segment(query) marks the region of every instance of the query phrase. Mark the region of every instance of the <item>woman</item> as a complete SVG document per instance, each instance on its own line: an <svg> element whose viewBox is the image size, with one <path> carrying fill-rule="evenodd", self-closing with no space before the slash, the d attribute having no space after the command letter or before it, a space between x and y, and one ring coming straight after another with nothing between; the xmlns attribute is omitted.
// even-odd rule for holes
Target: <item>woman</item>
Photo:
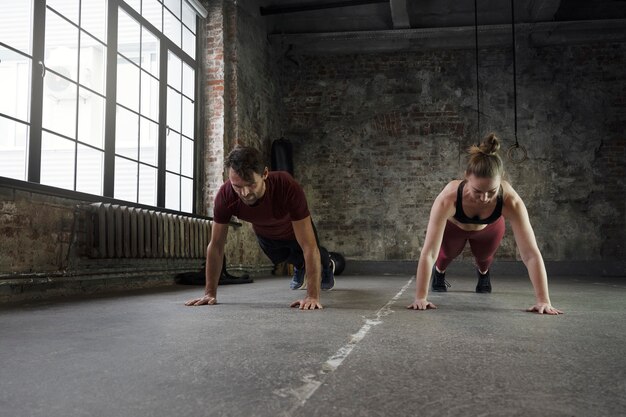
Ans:
<svg viewBox="0 0 626 417"><path fill-rule="evenodd" d="M535 311L540 314L558 315L563 313L552 306L550 301L545 266L532 229L524 203L509 183L503 180L503 163L497 152L500 146L499 139L491 133L479 146L472 146L469 150L470 155L465 175L465 180L456 180L449 183L434 201L431 211L425 240L418 264L415 301L407 307L411 309L424 310L437 307L427 300L429 276L432 268L432 291L446 292L449 285L445 280L445 271L448 266L462 251L468 240L476 261L478 280L475 292L482 293L491 292L489 269L504 234L505 228L504 219L509 220L517 245L535 291L536 303L527 311Z"/></svg>

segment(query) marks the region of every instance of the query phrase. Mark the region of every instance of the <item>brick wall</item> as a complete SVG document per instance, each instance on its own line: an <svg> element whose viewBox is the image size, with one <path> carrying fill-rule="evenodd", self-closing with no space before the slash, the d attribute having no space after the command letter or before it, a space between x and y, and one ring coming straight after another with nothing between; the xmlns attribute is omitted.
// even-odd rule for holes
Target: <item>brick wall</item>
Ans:
<svg viewBox="0 0 626 417"><path fill-rule="evenodd" d="M205 95L207 119L211 120L205 136L205 179L204 202L207 214L212 216L214 196L225 179L223 161L227 153L237 144L254 146L267 156L268 164L271 140L280 136L280 110L276 105L280 100L276 61L267 40L262 20L257 18L258 6L254 0L234 2L220 0L209 2L207 24L207 46ZM260 251L250 225L246 223L242 228L230 229L227 250L228 261L231 266L249 268L267 268L269 262Z"/></svg>
<svg viewBox="0 0 626 417"><path fill-rule="evenodd" d="M204 60L203 77L205 100L205 109L204 160L205 172L203 184L203 213L212 216L212 203L223 178L223 168L225 137L225 102L224 27L223 1L211 1L206 4L208 14L205 24L206 41L205 45L206 55Z"/></svg>
<svg viewBox="0 0 626 417"><path fill-rule="evenodd" d="M70 261L70 246L74 238L73 231L76 223L74 207L63 199L44 196L33 193L0 187L0 259L0 275L12 272L21 273L38 273L57 272L68 268Z"/></svg>
<svg viewBox="0 0 626 417"><path fill-rule="evenodd" d="M434 50L421 52L311 56L297 55L299 65L284 62L283 100L288 120L286 135L295 143L295 175L303 184L324 245L354 260L417 260L422 245L432 201L448 180L460 177L465 165L465 149L477 139L475 56L473 50ZM517 50L518 140L528 151L529 159L520 165L505 160L507 176L526 203L544 257L549 260L623 260L625 236L624 139L626 75L623 70L626 44L596 44L530 48L524 45ZM494 130L502 137L504 151L514 143L513 81L511 49L482 49L480 53L481 105L481 134ZM509 230L498 255L498 259L517 259L513 237Z"/></svg>

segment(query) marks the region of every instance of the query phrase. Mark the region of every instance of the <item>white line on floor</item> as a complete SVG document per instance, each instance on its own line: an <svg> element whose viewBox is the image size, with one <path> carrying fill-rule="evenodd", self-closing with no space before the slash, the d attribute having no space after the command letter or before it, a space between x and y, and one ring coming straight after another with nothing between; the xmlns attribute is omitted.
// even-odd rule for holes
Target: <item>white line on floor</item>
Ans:
<svg viewBox="0 0 626 417"><path fill-rule="evenodd" d="M274 391L274 394L283 397L287 397L292 396L296 398L296 404L284 415L291 416L294 411L305 404L307 400L311 397L322 384L325 377L337 369L349 355L359 342L365 337L372 327L382 323L382 319L393 312L391 308L394 303L398 300L409 287L413 280L412 276L395 296L390 299L386 304L377 311L373 319L365 318L365 322L358 332L352 335L349 341L343 346L322 365L322 369L318 373L318 377L316 380L316 375L308 374L302 378L303 385L296 388L283 388Z"/></svg>

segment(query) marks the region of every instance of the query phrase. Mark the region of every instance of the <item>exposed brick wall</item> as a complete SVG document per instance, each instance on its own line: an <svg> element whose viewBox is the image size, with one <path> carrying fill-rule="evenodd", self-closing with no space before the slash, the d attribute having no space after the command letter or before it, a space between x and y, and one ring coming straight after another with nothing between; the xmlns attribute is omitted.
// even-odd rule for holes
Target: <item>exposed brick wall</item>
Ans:
<svg viewBox="0 0 626 417"><path fill-rule="evenodd" d="M205 116L204 157L205 175L203 183L203 190L204 214L212 216L212 203L223 179L223 168L225 135L225 98L224 29L223 0L207 2L208 15L205 23L206 39L206 55L204 61L204 68Z"/></svg>
<svg viewBox="0 0 626 417"><path fill-rule="evenodd" d="M459 178L465 166L465 149L477 139L475 59L474 50L438 50L425 52L315 56L297 55L300 66L285 61L284 102L288 120L287 136L295 143L295 175L304 185L324 245L354 260L403 260L418 259L432 202L448 180ZM538 49L520 47L517 57L518 113L518 140L528 151L529 159L520 165L505 161L508 178L525 201L544 257L549 260L588 259L623 259L625 234L624 213L624 138L625 44L549 46ZM480 50L481 106L481 134L494 130L503 138L503 152L514 143L513 81L511 49ZM518 258L510 229L499 251L498 259Z"/></svg>
<svg viewBox="0 0 626 417"><path fill-rule="evenodd" d="M205 160L206 168L204 200L207 214L212 216L214 196L224 180L223 158L237 144L254 146L267 156L268 164L271 140L277 138L280 125L280 111L276 104L280 102L279 87L276 74L278 69L266 36L263 21L257 18L258 4L252 0L235 2L219 0L209 2L209 15L207 19L207 46L206 73L207 81L205 90L207 119L212 121L205 136L206 150ZM242 228L230 229L227 250L228 261L231 265L247 267L259 267L269 262L260 251L250 225L245 223Z"/></svg>
<svg viewBox="0 0 626 417"><path fill-rule="evenodd" d="M43 196L33 193L4 188L0 188L0 256L0 274L13 273L36 273L57 272L65 269L69 266L70 246L74 237L72 231L75 224L75 213L73 207L60 199Z"/></svg>

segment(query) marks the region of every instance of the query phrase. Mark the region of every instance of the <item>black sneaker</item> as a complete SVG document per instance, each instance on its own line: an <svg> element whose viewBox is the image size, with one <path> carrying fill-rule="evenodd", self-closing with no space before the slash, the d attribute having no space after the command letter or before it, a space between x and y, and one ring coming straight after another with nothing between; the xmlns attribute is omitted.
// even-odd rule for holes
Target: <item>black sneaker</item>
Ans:
<svg viewBox="0 0 626 417"><path fill-rule="evenodd" d="M485 274L481 274L479 270L477 269L478 282L476 288L476 293L491 293L492 289L490 281L490 276L489 269Z"/></svg>
<svg viewBox="0 0 626 417"><path fill-rule="evenodd" d="M431 277L431 284L433 292L447 292L447 287L451 286L445 279L445 272L441 273L437 270L433 264L433 266Z"/></svg>

